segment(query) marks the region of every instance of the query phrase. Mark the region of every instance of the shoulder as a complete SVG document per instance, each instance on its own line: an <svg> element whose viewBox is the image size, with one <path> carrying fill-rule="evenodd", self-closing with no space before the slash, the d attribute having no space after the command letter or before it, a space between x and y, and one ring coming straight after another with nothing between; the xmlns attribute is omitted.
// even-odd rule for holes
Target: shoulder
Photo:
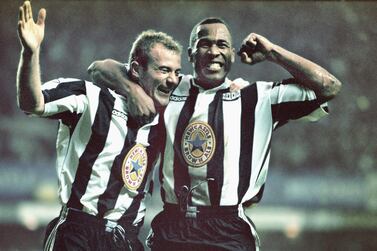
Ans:
<svg viewBox="0 0 377 251"><path fill-rule="evenodd" d="M58 78L46 82L42 85L42 89L45 90L56 88L61 85L63 84L70 85L68 84L79 85L84 85L85 83L85 81L80 79L74 78Z"/></svg>
<svg viewBox="0 0 377 251"><path fill-rule="evenodd" d="M175 96L186 96L188 95L191 84L191 83L193 80L193 76L191 75L185 75L181 74L180 76L180 80L179 84L175 90L174 91L172 95Z"/></svg>

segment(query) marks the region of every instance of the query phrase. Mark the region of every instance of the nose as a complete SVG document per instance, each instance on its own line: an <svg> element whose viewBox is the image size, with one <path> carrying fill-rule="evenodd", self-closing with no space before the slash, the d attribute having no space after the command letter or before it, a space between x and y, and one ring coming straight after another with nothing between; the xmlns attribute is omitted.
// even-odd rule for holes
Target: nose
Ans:
<svg viewBox="0 0 377 251"><path fill-rule="evenodd" d="M167 83L168 87L170 87L178 85L179 81L179 77L177 76L175 72L171 72L168 77L167 79Z"/></svg>
<svg viewBox="0 0 377 251"><path fill-rule="evenodd" d="M210 54L215 56L220 54L220 52L218 46L216 44L212 44L214 45L211 45L208 51Z"/></svg>

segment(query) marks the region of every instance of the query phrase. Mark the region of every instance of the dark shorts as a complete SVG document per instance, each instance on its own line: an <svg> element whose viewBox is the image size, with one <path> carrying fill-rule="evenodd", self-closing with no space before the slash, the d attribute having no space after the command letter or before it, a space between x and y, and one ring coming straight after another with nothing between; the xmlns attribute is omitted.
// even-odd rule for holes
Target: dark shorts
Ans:
<svg viewBox="0 0 377 251"><path fill-rule="evenodd" d="M251 251L255 250L255 240L252 234L249 224L243 219L239 217L237 212L202 214L200 212L196 218L187 218L181 213L166 208L154 218L152 222L153 237L150 238L151 251L160 251L164 250L175 251L223 251L227 250L242 251Z"/></svg>
<svg viewBox="0 0 377 251"><path fill-rule="evenodd" d="M136 251L144 251L143 247L141 243L137 238L137 232L135 233L126 230L118 225L107 226L104 224L105 220L99 220L94 216L81 212L76 212L74 216L70 215L66 217L62 216L58 217L50 222L47 227L44 244L44 248L50 250L50 248L55 251L74 251L78 250L83 251L111 251L115 250Z"/></svg>

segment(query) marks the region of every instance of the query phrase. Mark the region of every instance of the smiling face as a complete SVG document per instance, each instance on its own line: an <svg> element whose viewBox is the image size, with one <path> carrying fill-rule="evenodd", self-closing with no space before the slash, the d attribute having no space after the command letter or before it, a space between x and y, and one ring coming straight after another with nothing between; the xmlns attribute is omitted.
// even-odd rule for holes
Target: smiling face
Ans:
<svg viewBox="0 0 377 251"><path fill-rule="evenodd" d="M178 76L180 72L181 68L181 56L179 52L172 50L167 49L165 46L160 43L156 43L150 50L148 54L149 56L145 67L139 65L138 70L138 77L140 85L142 86L147 94L153 98L156 109L165 107L169 101L170 95L177 86L179 82Z"/></svg>
<svg viewBox="0 0 377 251"><path fill-rule="evenodd" d="M224 81L231 68L231 66L234 61L235 54L232 45L230 32L224 24L220 23L212 23L208 24L204 24L197 26L195 33L195 38L190 49L188 50L190 62L192 62L195 70L194 74L196 83L207 89L221 85Z"/></svg>

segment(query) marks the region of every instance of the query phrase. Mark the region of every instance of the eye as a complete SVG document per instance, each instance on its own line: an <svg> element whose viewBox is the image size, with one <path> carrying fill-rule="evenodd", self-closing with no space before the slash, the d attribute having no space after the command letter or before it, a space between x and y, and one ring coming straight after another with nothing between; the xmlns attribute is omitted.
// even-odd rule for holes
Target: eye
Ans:
<svg viewBox="0 0 377 251"><path fill-rule="evenodd" d="M197 48L209 48L210 46L210 42L205 40L200 40L197 45Z"/></svg>
<svg viewBox="0 0 377 251"><path fill-rule="evenodd" d="M219 41L217 44L218 47L222 49L229 48L229 45L224 41Z"/></svg>
<svg viewBox="0 0 377 251"><path fill-rule="evenodd" d="M161 67L160 69L159 67L159 71L162 73L166 74L170 72L170 70L169 69L165 67Z"/></svg>

